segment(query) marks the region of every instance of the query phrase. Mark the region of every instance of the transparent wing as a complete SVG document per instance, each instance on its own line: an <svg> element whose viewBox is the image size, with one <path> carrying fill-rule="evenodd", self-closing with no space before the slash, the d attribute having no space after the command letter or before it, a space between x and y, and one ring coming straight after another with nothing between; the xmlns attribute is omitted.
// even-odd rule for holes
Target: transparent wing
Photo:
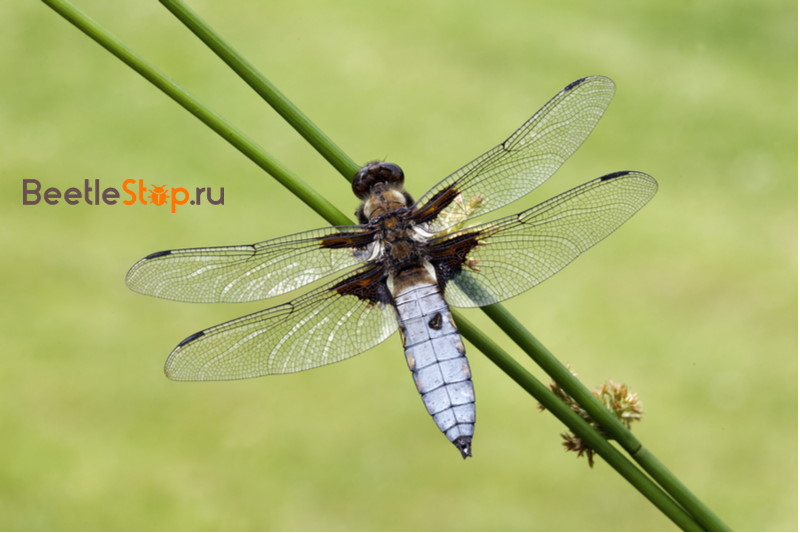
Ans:
<svg viewBox="0 0 800 533"><path fill-rule="evenodd" d="M366 259L366 248L374 236L359 226L338 226L318 229L248 245L168 250L151 254L135 264L126 275L126 284L134 291L167 299L190 302L242 302L260 300L286 293L346 268L359 264Z"/></svg>
<svg viewBox="0 0 800 533"><path fill-rule="evenodd" d="M349 285L356 286L374 276L366 269L351 276L346 276L327 286L313 291L295 300L206 329L190 336L179 344L168 357L164 371L170 379L182 381L206 381L242 379L274 374L293 373L340 361L360 353L381 342L394 332L398 327L394 311L391 306L344 292L342 288Z"/></svg>
<svg viewBox="0 0 800 533"><path fill-rule="evenodd" d="M504 142L464 166L443 180L421 197L415 205L422 216L438 213L442 206L451 202L432 223L433 232L442 231L469 218L487 213L520 198L543 183L571 156L590 134L606 109L614 93L614 84L608 77L590 76L571 83L549 101Z"/></svg>
<svg viewBox="0 0 800 533"><path fill-rule="evenodd" d="M447 261L448 255L456 256L461 249L461 259L467 258L463 267L445 287L447 302L456 307L475 307L495 303L519 294L542 282L563 268L582 253L614 231L649 201L657 191L657 182L647 174L636 172L617 172L588 182L523 212L485 224L464 229L434 241L432 248L435 259Z"/></svg>

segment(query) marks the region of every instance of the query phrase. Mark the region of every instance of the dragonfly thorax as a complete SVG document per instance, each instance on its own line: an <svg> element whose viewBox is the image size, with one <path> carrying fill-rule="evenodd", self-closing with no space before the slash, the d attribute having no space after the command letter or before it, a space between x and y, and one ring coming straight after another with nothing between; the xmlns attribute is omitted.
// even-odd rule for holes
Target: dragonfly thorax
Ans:
<svg viewBox="0 0 800 533"><path fill-rule="evenodd" d="M372 221L393 213L410 205L410 197L403 191L383 183L380 183L373 187L374 194L367 198L357 212L360 222Z"/></svg>
<svg viewBox="0 0 800 533"><path fill-rule="evenodd" d="M410 209L403 207L393 212L371 220L369 225L377 230L370 261L383 261L387 273L395 273L409 266L428 261L430 257L427 244L431 235L412 220Z"/></svg>

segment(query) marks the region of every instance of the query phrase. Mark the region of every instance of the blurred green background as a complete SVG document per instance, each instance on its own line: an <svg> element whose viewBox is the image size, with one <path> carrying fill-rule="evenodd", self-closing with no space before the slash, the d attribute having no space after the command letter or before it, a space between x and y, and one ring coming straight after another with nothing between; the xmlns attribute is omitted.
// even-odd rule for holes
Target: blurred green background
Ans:
<svg viewBox="0 0 800 533"><path fill-rule="evenodd" d="M348 362L296 375L229 383L172 383L160 371L166 355L187 333L271 305L190 305L148 298L128 291L122 281L129 266L149 252L167 248L254 242L323 225L322 220L211 131L41 3L0 2L0 67L2 295L0 398L0 529L633 530L674 529L673 525L601 460L592 470L560 446L562 427L476 350L468 345L478 399L475 457L463 462L424 411L404 362L398 336ZM635 169L651 173L661 184L655 200L615 234L550 281L506 305L591 388L609 378L626 383L640 394L647 416L633 429L647 447L732 528L747 530L797 529L797 7L790 1L567 2L338 2L191 2L194 8L359 162L382 157L403 165L412 194L418 195L446 174L506 137L563 86L582 76L601 73L617 81L617 96L592 137L552 180L512 207L516 211L609 171ZM76 4L238 126L349 214L357 205L345 182L159 3L82 1ZM170 210L153 206L21 206L21 181L26 177L63 189L96 178L116 188L127 177L170 186L225 188L225 205ZM466 313L546 381L478 310Z"/></svg>

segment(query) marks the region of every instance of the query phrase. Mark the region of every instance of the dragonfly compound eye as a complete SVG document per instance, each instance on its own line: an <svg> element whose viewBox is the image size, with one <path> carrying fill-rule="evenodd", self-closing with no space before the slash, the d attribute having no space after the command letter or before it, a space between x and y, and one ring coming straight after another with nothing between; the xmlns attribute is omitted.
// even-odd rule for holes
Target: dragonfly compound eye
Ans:
<svg viewBox="0 0 800 533"><path fill-rule="evenodd" d="M394 163L374 161L361 168L354 178L352 184L352 188L354 193L359 199L364 200L369 196L372 189L377 183L384 183L396 187L402 186L404 179L404 175L402 169Z"/></svg>

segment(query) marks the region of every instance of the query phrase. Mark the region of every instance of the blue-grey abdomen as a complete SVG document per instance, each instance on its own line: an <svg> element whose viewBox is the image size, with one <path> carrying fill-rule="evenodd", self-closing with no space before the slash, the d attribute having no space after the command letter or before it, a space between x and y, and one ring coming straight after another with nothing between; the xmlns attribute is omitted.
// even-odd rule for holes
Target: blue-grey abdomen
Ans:
<svg viewBox="0 0 800 533"><path fill-rule="evenodd" d="M394 297L402 334L407 363L412 372L416 386L428 411L439 428L465 457L471 455L471 442L474 431L475 415L475 398L470 369L466 356L463 342L454 325L450 311L437 284L423 283L404 288Z"/></svg>

